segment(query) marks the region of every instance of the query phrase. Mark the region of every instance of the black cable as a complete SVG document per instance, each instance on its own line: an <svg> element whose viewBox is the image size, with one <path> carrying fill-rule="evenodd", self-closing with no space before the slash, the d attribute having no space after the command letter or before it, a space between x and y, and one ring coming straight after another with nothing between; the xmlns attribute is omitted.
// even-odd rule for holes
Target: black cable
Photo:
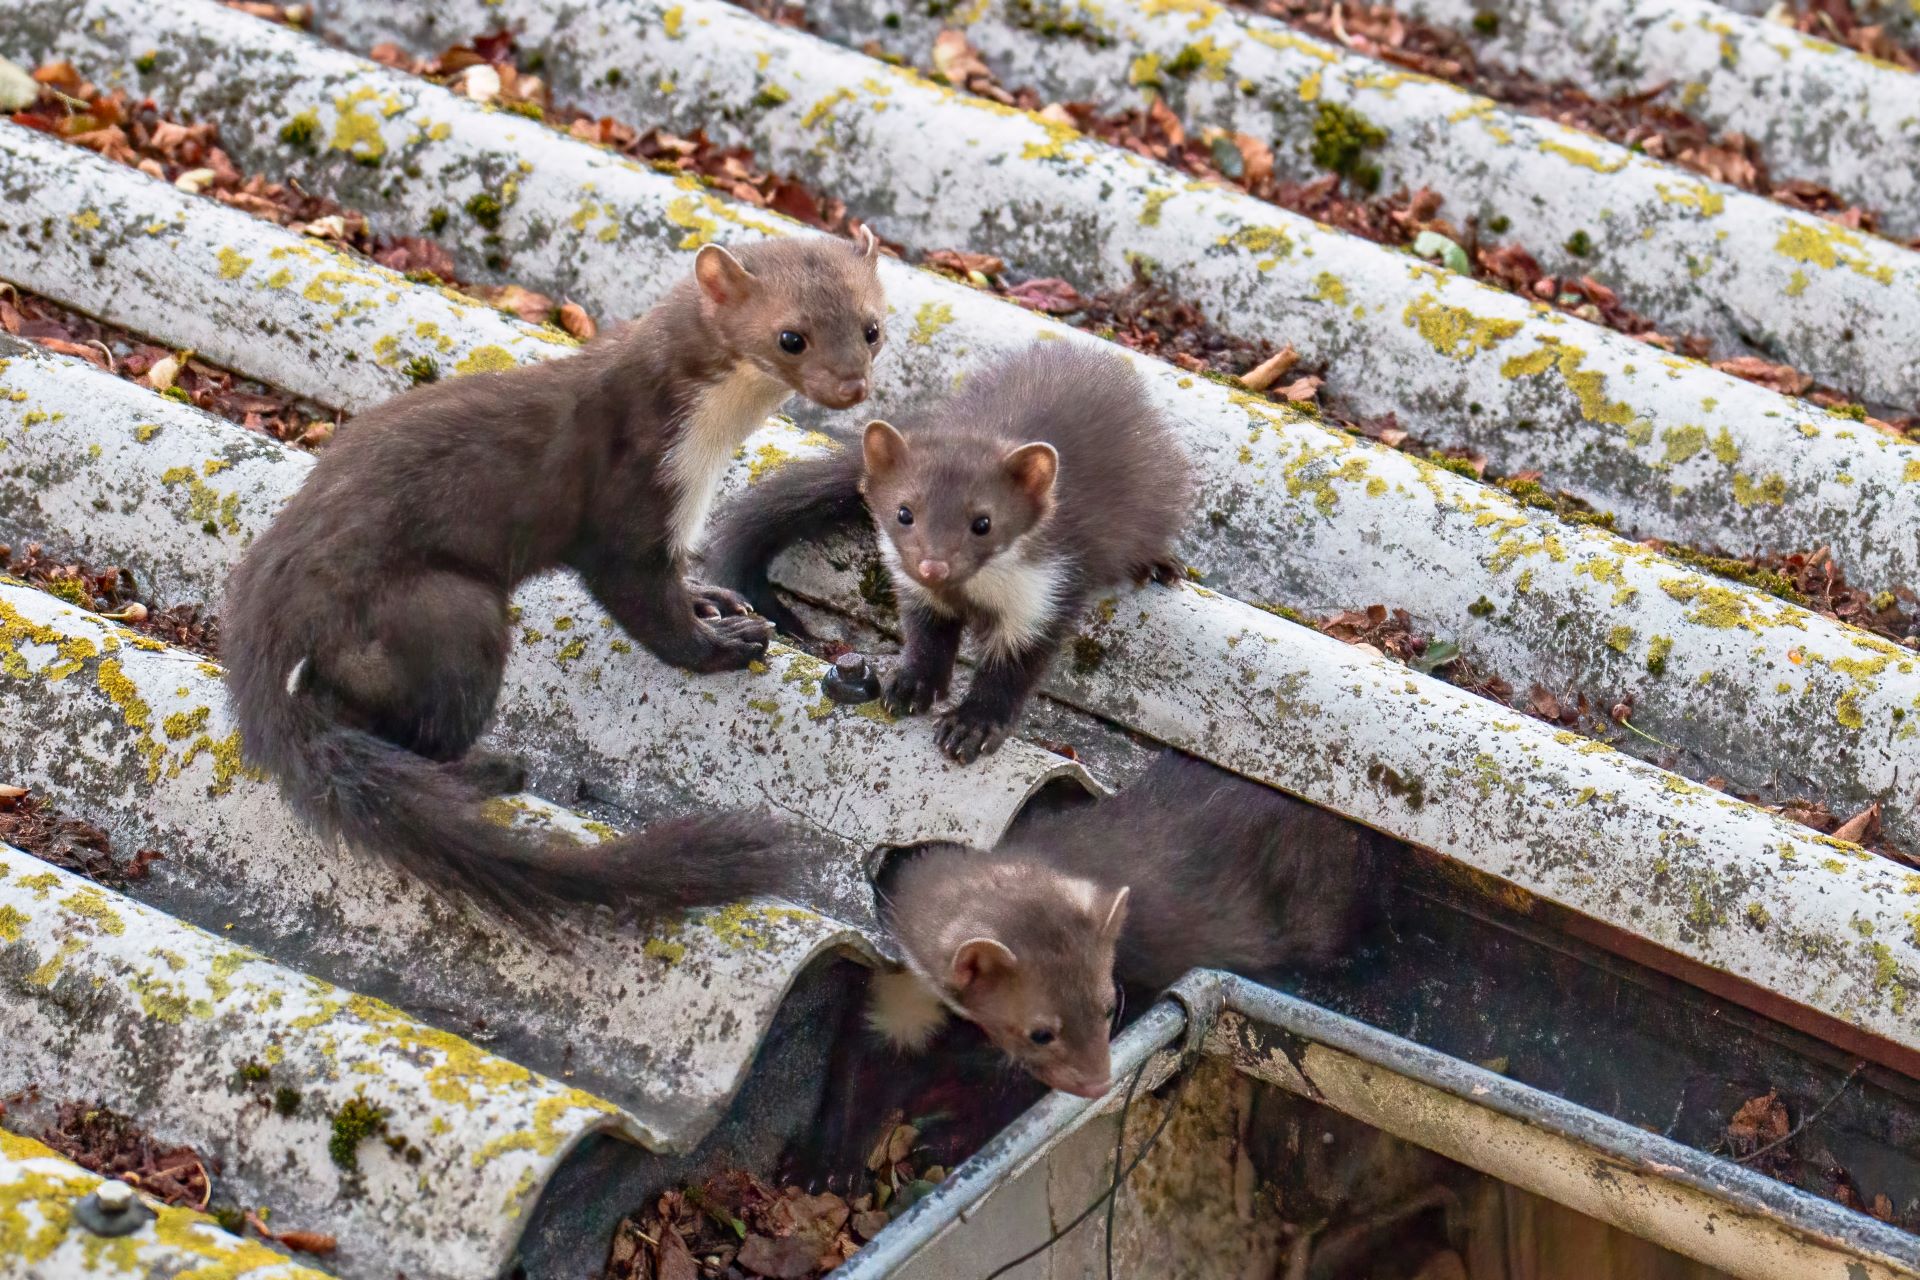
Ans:
<svg viewBox="0 0 1920 1280"><path fill-rule="evenodd" d="M1145 1159L1167 1127L1177 1110L1186 1084L1192 1073L1183 1069L1187 1065L1184 1059L1175 1070L1182 1071L1168 1100L1166 1114L1123 1170L1119 1166L1119 1155L1123 1147L1126 1124L1135 1091L1151 1059L1150 1053L1132 1078L1120 1114L1120 1136L1116 1146L1116 1160L1114 1176L1107 1190L1065 1225L1036 1247L995 1269L983 1279L994 1280L1049 1249L1103 1206L1112 1202L1120 1188ZM1109 1276L1111 1276L1111 1232L1112 1218L1109 1214L1108 1258Z"/></svg>

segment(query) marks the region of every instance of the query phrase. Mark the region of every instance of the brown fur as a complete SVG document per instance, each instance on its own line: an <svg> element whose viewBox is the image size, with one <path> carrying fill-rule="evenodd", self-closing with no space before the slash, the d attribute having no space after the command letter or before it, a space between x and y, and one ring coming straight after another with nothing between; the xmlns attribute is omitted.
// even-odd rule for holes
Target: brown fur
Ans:
<svg viewBox="0 0 1920 1280"><path fill-rule="evenodd" d="M942 843L916 852L895 872L883 895L886 923L915 970L1022 1066L1056 1088L1105 1078L1114 978L1129 988L1158 991L1194 967L1223 968L1256 977L1327 966L1341 958L1376 915L1381 901L1385 838L1325 811L1175 752L1167 752L1133 785L1100 803L1036 817L988 852ZM992 983L969 983L961 952L978 938L992 942ZM1057 1032L1051 1045L1034 1046L1028 1033L1038 1027ZM1118 934L1106 924L1121 902Z"/></svg>
<svg viewBox="0 0 1920 1280"><path fill-rule="evenodd" d="M899 602L905 653L883 689L884 703L895 714L923 713L947 693L963 631L973 629L984 654L965 699L941 717L936 737L948 754L964 763L999 746L1090 598L1126 581L1173 580L1179 570L1171 546L1191 503L1190 467L1169 423L1148 401L1141 380L1124 358L1073 344L1045 341L968 380L958 393L930 414L901 426L871 423L858 450L792 465L742 496L722 519L706 563L715 580L740 591L783 626L798 625L767 585L767 563L790 542L856 518L864 496Z"/></svg>
<svg viewBox="0 0 1920 1280"><path fill-rule="evenodd" d="M556 898L687 901L730 897L726 875L645 855L638 836L588 852L536 845L479 819L483 791L515 786L515 769L494 760L464 758L491 718L510 644L508 596L529 575L570 566L624 630L662 660L697 672L740 668L764 653L771 629L731 593L685 582L685 534L718 476L685 461L730 448L792 391L840 408L862 398L885 308L871 249L812 238L701 252L694 273L637 322L566 359L422 387L365 413L349 427L233 573L223 625L230 688L248 758L274 775L302 814L446 887L520 916ZM741 894L767 884L777 832L729 817L677 832L718 857L738 839ZM798 356L781 349L783 329L807 338Z"/></svg>

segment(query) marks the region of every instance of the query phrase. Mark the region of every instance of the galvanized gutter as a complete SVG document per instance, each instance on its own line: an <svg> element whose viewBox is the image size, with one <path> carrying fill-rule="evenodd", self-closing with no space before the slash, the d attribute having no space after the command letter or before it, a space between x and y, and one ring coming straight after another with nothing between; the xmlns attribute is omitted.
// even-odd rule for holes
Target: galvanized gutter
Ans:
<svg viewBox="0 0 1920 1280"><path fill-rule="evenodd" d="M18 1280L68 1280L77 1275L117 1275L144 1280L205 1280L212 1275L240 1280L327 1280L326 1273L295 1262L263 1245L229 1235L207 1216L180 1208L165 1208L134 1234L108 1239L94 1235L74 1220L74 1208L106 1180L62 1158L38 1142L0 1129L0 1263Z"/></svg>
<svg viewBox="0 0 1920 1280"><path fill-rule="evenodd" d="M1381 170L1381 190L1430 188L1446 199L1441 213L1458 227L1476 219L1482 241L1525 245L1550 275L1593 275L1670 333L1696 332L1713 338L1722 357L1750 350L1880 403L1909 408L1920 397L1920 255L1872 235L1845 240L1849 270L1822 269L1803 250L1837 240L1832 223L1545 119L1502 108L1486 98L1297 33L1283 22L1212 5L1174 8L1148 0L1078 0L1049 11L1049 23L1076 28L1071 37L1042 26L1025 0L992 0L933 18L922 9L863 0L829 0L806 7L810 29L851 48L878 47L922 65L940 29L958 23L1005 85L1030 85L1060 101L1092 101L1109 111L1140 106L1161 94L1192 133L1215 126L1271 142L1277 176L1305 182L1323 175L1312 155L1316 125L1332 107L1354 110L1386 135L1365 157ZM559 31L548 44L585 37ZM592 95L611 100L617 91L600 86Z"/></svg>
<svg viewBox="0 0 1920 1280"><path fill-rule="evenodd" d="M1920 236L1920 110L1920 77L1899 67L1706 0L1401 0L1401 11L1469 35L1479 54L1497 65L1521 67L1544 79L1567 79L1600 97L1643 93L1664 85L1666 99L1716 129L1738 131L1758 142L1775 176L1810 179L1880 214L1891 235ZM1497 29L1492 36L1476 35L1475 18L1481 11L1497 15Z"/></svg>
<svg viewBox="0 0 1920 1280"><path fill-rule="evenodd" d="M1219 584L1247 598L1318 611L1383 600L1409 608L1417 622L1451 636L1517 688L1584 689L1603 705L1630 693L1637 726L1676 749L1697 777L1718 773L1742 788L1811 792L1844 809L1907 791L1917 773L1898 769L1901 720L1919 692L1905 651L1678 567L1604 534L1531 513L1489 488L1320 426L1251 396L1141 360L1153 397L1184 423L1200 468L1207 522L1192 529L1186 551ZM655 297L699 243L790 231L784 220L732 204L394 72L313 47L299 36L218 7L170 3L168 21L136 32L177 41L179 55L155 54L165 88L221 115L251 163L322 186L333 184L393 230L416 229L484 189L473 174L509 172L515 185L494 233L526 278L555 291L577 290L605 311L635 310ZM889 263L885 279L900 321L877 369L876 412L893 413L945 391L970 363L1045 336L1087 342L1083 335L960 286ZM1920 450L1858 441L1854 426L1806 426L1801 446L1825 450L1829 505L1814 511L1775 474L1746 476L1728 508L1767 520L1782 546L1832 541L1898 581L1920 562L1914 518L1865 501L1850 450L1920 454ZM379 130L386 164L419 168L422 179L399 183L330 152L311 158L278 143L275 124L310 101L320 137ZM1738 457L1731 437L1709 436L1683 404L1662 429L1668 468L1643 490L1667 502L1678 479ZM73 49L135 69L133 34L110 22ZM1728 381L1751 423L1780 398ZM1040 125L963 106L967 120L1032 132ZM1785 735L1811 743L1780 777L1777 744ZM1891 829L1912 838L1911 804L1888 806ZM750 53L771 37L750 26L735 33ZM722 65L736 53L719 46L702 52ZM260 96L241 109L232 96L250 89ZM1920 482L1893 489L1920 500ZM336 103L380 102L378 112ZM690 19L679 44L703 29ZM803 48L846 59L814 41ZM1697 696L1704 680L1722 696Z"/></svg>
<svg viewBox="0 0 1920 1280"><path fill-rule="evenodd" d="M441 1029L467 1035L486 1027L490 1050L548 1075L569 1079L631 1113L635 1136L656 1150L688 1150L714 1124L734 1092L782 998L806 968L832 953L874 954L858 931L807 909L761 900L653 922L644 931L587 915L573 924L566 955L508 925L454 909L413 880L366 856L314 837L285 809L273 787L245 768L224 699L219 668L28 588L0 580L0 723L34 726L34 732L0 735L0 775L95 821L124 849L157 848L167 856L136 887L142 901L327 981L394 1004ZM613 831L526 795L501 801L496 816L588 843ZM819 849L796 848L795 857L820 858Z"/></svg>
<svg viewBox="0 0 1920 1280"><path fill-rule="evenodd" d="M1103 1099L1070 1106L1053 1094L972 1159L833 1275L838 1280L885 1276L964 1220L1077 1122L1119 1106L1132 1066L1181 1036L1204 1035L1204 1050L1247 1074L1745 1280L1882 1280L1920 1275L1920 1239L1776 1181L1233 975L1198 970L1116 1042L1115 1085ZM989 1267L1028 1242L1008 1242L981 1263ZM1213 1008L1195 1007L1193 997L1210 989Z"/></svg>
<svg viewBox="0 0 1920 1280"><path fill-rule="evenodd" d="M36 1086L54 1097L120 1111L161 1141L188 1145L217 1166L221 1199L272 1213L271 1222L336 1237L327 1265L343 1276L410 1276L481 1280L502 1274L513 1257L524 1219L573 1148L592 1132L639 1142L644 1128L612 1104L539 1075L368 997L333 987L0 844L0 1040L0 1096ZM380 1111L382 1131L330 1153L340 1115Z"/></svg>

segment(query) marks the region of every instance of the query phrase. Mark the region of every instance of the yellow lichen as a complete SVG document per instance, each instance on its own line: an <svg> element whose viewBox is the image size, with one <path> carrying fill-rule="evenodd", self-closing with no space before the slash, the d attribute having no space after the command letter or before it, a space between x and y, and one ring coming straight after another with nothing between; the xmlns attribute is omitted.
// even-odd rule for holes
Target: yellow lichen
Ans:
<svg viewBox="0 0 1920 1280"><path fill-rule="evenodd" d="M1521 331L1521 321L1480 317L1465 308L1440 303L1433 294L1427 293L1410 302L1403 313L1403 323L1416 329L1438 353L1457 359L1466 359L1479 352L1489 350Z"/></svg>

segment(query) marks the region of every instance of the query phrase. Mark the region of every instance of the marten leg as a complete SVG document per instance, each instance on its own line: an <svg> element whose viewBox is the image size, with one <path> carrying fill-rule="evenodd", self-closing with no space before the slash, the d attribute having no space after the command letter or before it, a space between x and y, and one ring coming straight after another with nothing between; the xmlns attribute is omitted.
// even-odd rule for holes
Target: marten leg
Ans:
<svg viewBox="0 0 1920 1280"><path fill-rule="evenodd" d="M883 707L892 715L911 715L925 712L946 693L950 683L963 628L961 618L939 614L919 602L901 600L900 615L905 644L902 660L887 682L882 695Z"/></svg>
<svg viewBox="0 0 1920 1280"><path fill-rule="evenodd" d="M740 669L765 656L773 627L761 618L742 614L709 619L696 615L696 600L669 560L650 564L582 567L581 571L591 591L624 630L662 660L686 670L706 673Z"/></svg>
<svg viewBox="0 0 1920 1280"><path fill-rule="evenodd" d="M965 764L996 750L1016 723L1025 704L1057 652L1067 630L1079 617L1084 600L1064 600L1056 616L1061 620L1043 638L1011 654L992 653L978 665L963 702L940 718L935 741L955 761Z"/></svg>
<svg viewBox="0 0 1920 1280"><path fill-rule="evenodd" d="M507 655L506 599L495 587L450 571L396 577L372 600L341 644L315 653L314 683L341 702L341 719L436 761L453 761L465 755L492 718Z"/></svg>

